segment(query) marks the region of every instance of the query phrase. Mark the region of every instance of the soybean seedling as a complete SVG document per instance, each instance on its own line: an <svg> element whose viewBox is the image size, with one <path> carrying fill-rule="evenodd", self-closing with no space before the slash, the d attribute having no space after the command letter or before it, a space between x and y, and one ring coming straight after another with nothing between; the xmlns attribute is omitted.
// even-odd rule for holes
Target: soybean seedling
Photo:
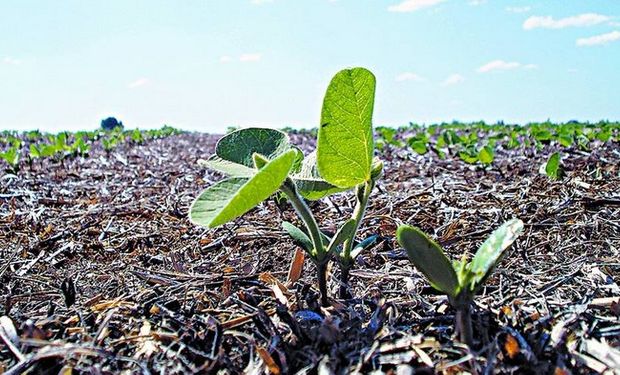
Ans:
<svg viewBox="0 0 620 375"><path fill-rule="evenodd" d="M462 342L472 346L473 340L471 313L474 296L504 256L506 250L516 239L523 229L523 221L514 219L505 223L493 232L480 247L471 262L467 262L464 257L459 261L450 262L439 245L432 240L418 228L402 225L397 230L397 238L399 243L407 252L409 259L421 272L435 289L447 295L450 303L456 311L456 329Z"/></svg>
<svg viewBox="0 0 620 375"><path fill-rule="evenodd" d="M208 167L230 176L204 190L194 202L190 210L190 220L196 224L212 228L226 223L244 214L278 191L287 197L305 226L305 231L287 222L282 223L283 228L307 253L316 266L322 305L327 305L327 265L332 255L338 251L342 265L348 266L363 247L364 243L356 244L355 236L376 179L381 175L382 163L373 158L373 144L371 120L374 102L375 79L371 72L362 68L342 70L332 79L325 97L318 136L317 150L305 157L301 151L290 143L286 133L274 129L254 128L236 130L222 137L217 143L215 155L202 163ZM352 189L356 190L357 204L352 218L344 222L331 239L322 232L304 199L317 200L325 196Z"/></svg>

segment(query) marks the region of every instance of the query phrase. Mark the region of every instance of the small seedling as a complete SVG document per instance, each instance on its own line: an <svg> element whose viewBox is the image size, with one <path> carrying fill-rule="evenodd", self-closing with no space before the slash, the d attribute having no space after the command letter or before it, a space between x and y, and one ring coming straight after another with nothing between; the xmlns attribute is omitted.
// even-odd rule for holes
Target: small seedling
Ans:
<svg viewBox="0 0 620 375"><path fill-rule="evenodd" d="M20 154L19 147L13 146L4 152L0 152L0 159L5 160L9 167L8 170L14 173L18 172L19 168Z"/></svg>
<svg viewBox="0 0 620 375"><path fill-rule="evenodd" d="M544 171L547 176L553 180L557 180L561 178L563 173L561 166L560 154L557 151L550 156L548 160L544 166Z"/></svg>
<svg viewBox="0 0 620 375"><path fill-rule="evenodd" d="M514 219L505 223L493 232L479 248L471 262L467 262L465 258L451 263L440 246L432 240L418 228L402 225L397 229L397 238L400 245L406 250L410 260L428 280L434 288L447 295L450 303L456 311L456 329L462 342L471 346L473 342L471 315L473 300L476 293L492 273L505 254L505 250L514 242L523 229L523 221Z"/></svg>
<svg viewBox="0 0 620 375"><path fill-rule="evenodd" d="M215 155L203 163L208 167L228 175L228 178L209 187L195 200L190 210L190 218L194 223L211 228L224 224L244 214L278 191L287 197L305 226L305 231L285 222L283 228L307 253L316 266L322 304L327 306L327 265L332 255L338 253L344 284L348 279L348 273L356 257L369 242L355 243L355 236L376 180L381 176L383 164L374 159L373 135L371 122L374 102L375 79L371 72L362 68L342 70L332 79L324 99L316 151L305 157L301 151L290 143L286 133L274 129L252 128L232 131L217 142ZM351 219L345 221L331 238L322 233L313 215L304 199L316 200L331 194L355 189L357 202Z"/></svg>

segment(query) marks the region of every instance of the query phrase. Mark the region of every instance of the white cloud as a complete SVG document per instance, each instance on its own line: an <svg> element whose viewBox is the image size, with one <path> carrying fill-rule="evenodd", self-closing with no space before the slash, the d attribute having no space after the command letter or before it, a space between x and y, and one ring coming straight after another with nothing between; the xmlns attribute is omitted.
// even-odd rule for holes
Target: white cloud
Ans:
<svg viewBox="0 0 620 375"><path fill-rule="evenodd" d="M226 55L222 56L221 56L219 60L222 63L227 63L232 61L232 58L230 56Z"/></svg>
<svg viewBox="0 0 620 375"><path fill-rule="evenodd" d="M436 5L446 0L405 0L397 4L388 7L388 11L393 12L413 12L425 8L431 7Z"/></svg>
<svg viewBox="0 0 620 375"><path fill-rule="evenodd" d="M21 60L10 57L4 57L2 60L3 63L10 65L20 65L22 61Z"/></svg>
<svg viewBox="0 0 620 375"><path fill-rule="evenodd" d="M552 16L532 16L525 20L522 27L527 30L538 28L557 29L561 29L569 27L583 27L596 25L610 21L611 17L594 13L587 13L555 20Z"/></svg>
<svg viewBox="0 0 620 375"><path fill-rule="evenodd" d="M519 62L509 62L502 60L493 60L479 67L477 70L480 73L487 73L493 71L512 70L516 69L520 69L529 70L538 69L538 65L534 64L523 64Z"/></svg>
<svg viewBox="0 0 620 375"><path fill-rule="evenodd" d="M531 6L523 6L521 7L506 7L506 11L513 13L526 13L532 10Z"/></svg>
<svg viewBox="0 0 620 375"><path fill-rule="evenodd" d="M243 54L239 57L239 61L244 62L255 62L261 60L262 56L262 54L258 53L245 53L247 54Z"/></svg>
<svg viewBox="0 0 620 375"><path fill-rule="evenodd" d="M580 38L576 40L576 46L587 46L602 45L607 44L611 42L620 40L620 32L620 31L616 31L618 30L603 34L585 38Z"/></svg>
<svg viewBox="0 0 620 375"><path fill-rule="evenodd" d="M400 74L396 77L396 81L400 82L405 81L409 81L422 82L426 79L422 77L415 73L409 72L405 72Z"/></svg>
<svg viewBox="0 0 620 375"><path fill-rule="evenodd" d="M440 84L443 86L449 86L458 84L463 82L465 79L462 75L458 74L453 74L449 76Z"/></svg>
<svg viewBox="0 0 620 375"><path fill-rule="evenodd" d="M488 2L486 1L488 0L471 0L467 3L471 6L477 6L482 5Z"/></svg>
<svg viewBox="0 0 620 375"><path fill-rule="evenodd" d="M127 85L128 88L131 89L137 88L148 84L150 81L146 78L140 78L132 82Z"/></svg>

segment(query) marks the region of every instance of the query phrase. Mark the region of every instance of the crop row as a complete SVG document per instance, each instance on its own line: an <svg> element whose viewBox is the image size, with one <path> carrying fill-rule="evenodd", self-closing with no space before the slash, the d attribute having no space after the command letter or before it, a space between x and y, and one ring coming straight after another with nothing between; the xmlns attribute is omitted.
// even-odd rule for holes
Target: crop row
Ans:
<svg viewBox="0 0 620 375"><path fill-rule="evenodd" d="M388 127L377 127L376 148L381 149L386 147L407 148L420 155L432 152L443 160L448 156L454 156L469 164L489 165L493 163L497 150L513 150L521 148L533 148L540 150L546 145L552 144L556 145L561 149L575 149L586 152L590 151L597 143L614 142L620 142L620 123L604 121L593 123L572 122L555 124L550 122L534 123L523 125L487 124L483 122L465 123L453 122L426 126L414 124L396 129Z"/></svg>
<svg viewBox="0 0 620 375"><path fill-rule="evenodd" d="M141 144L147 140L163 138L181 132L171 126L164 126L160 129L144 130L135 129L131 130L123 130L119 127L112 130L80 131L74 133L66 132L55 134L43 133L37 130L20 133L13 131L5 131L0 134L0 157L7 165L9 171L15 173L20 169L20 165L23 160L30 165L36 160L48 159L63 163L66 158L87 157L93 145L99 142L105 151L109 152L124 143Z"/></svg>

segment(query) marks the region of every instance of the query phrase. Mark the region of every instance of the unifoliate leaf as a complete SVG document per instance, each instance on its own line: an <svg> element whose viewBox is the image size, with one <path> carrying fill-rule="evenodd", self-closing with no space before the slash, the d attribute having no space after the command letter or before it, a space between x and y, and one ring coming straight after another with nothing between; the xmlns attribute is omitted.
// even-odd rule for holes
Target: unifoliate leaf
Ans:
<svg viewBox="0 0 620 375"><path fill-rule="evenodd" d="M286 178L293 164L296 154L295 150L289 150L272 160L261 169L251 178L234 177L220 182L206 189L194 202L190 210L190 220L196 224L212 228L223 224L244 214L278 190Z"/></svg>
<svg viewBox="0 0 620 375"><path fill-rule="evenodd" d="M349 219L340 227L336 233L332 238L327 248L327 252L329 253L333 251L345 241L346 239L351 237L353 233L356 229L356 221L353 219Z"/></svg>
<svg viewBox="0 0 620 375"><path fill-rule="evenodd" d="M518 219L512 219L502 225L491 234L484 242L476 253L470 265L468 270L471 275L471 282L470 287L472 290L477 286L487 277L501 259L505 251L516 239L523 229L523 222Z"/></svg>
<svg viewBox="0 0 620 375"><path fill-rule="evenodd" d="M400 245L406 250L410 260L427 278L433 287L449 295L454 296L457 292L459 288L458 280L452 265L448 259L444 254L440 246L430 239L422 231L417 228L405 225L401 225L397 230L397 239Z"/></svg>
<svg viewBox="0 0 620 375"><path fill-rule="evenodd" d="M223 159L216 155L212 155L209 159L205 160L199 160L198 163L200 165L217 171L224 174L234 177L251 177L256 173L256 169L245 166L245 165L232 162Z"/></svg>
<svg viewBox="0 0 620 375"><path fill-rule="evenodd" d="M546 175L552 179L556 180L560 178L561 176L560 160L560 156L558 152L554 152L550 157L547 162L545 166L545 171Z"/></svg>
<svg viewBox="0 0 620 375"><path fill-rule="evenodd" d="M278 130L263 128L247 128L234 131L226 135L219 140L216 146L216 155L222 159L252 168L254 167L253 154L257 153L264 156L270 160L285 152L291 148L287 134Z"/></svg>
<svg viewBox="0 0 620 375"><path fill-rule="evenodd" d="M311 200L317 200L329 195L348 190L345 188L340 188L333 185L321 178L318 172L316 161L316 152L311 152L303 161L301 167L298 173L293 174L292 178L295 183L300 194L305 198Z"/></svg>
<svg viewBox="0 0 620 375"><path fill-rule="evenodd" d="M289 235L294 241L311 255L314 255L313 243L307 234L297 227L291 223L285 221L282 223L282 227Z"/></svg>
<svg viewBox="0 0 620 375"><path fill-rule="evenodd" d="M318 137L317 156L319 173L325 180L333 185L344 188L349 188L363 183L371 178L371 170L373 154L373 142L372 119L375 90L375 76L369 71L361 67L339 71L330 82L324 100Z"/></svg>

